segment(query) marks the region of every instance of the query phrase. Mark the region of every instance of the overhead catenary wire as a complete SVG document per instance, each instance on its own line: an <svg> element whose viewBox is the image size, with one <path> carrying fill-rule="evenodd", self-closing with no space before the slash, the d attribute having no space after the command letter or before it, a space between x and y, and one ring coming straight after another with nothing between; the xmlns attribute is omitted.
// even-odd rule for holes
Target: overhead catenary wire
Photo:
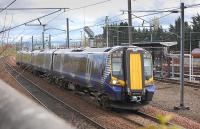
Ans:
<svg viewBox="0 0 200 129"><path fill-rule="evenodd" d="M64 13L64 11L60 13L45 23L47 24L51 22L57 18Z"/></svg>
<svg viewBox="0 0 200 129"><path fill-rule="evenodd" d="M68 9L67 11L78 10L78 9L87 8L88 7L97 5L105 3L109 1L112 1L110 0L104 0L106 1L102 1L95 3L83 6L71 9L67 8L11 8L8 10L32 10L47 9L59 9L60 12L60 10L65 9L63 10ZM14 29L23 25L25 25L36 20L43 18L44 17L41 17L34 19L25 23L21 24L11 28L9 29ZM61 14L58 14L58 15L49 21L48 22L48 23L52 21ZM0 31L0 33L5 32L3 31L8 31L8 29ZM47 16L48 16L54 13L55 12L51 13L48 15ZM54 11L57 12L58 12L58 11ZM44 16L46 17L46 15Z"/></svg>
<svg viewBox="0 0 200 129"><path fill-rule="evenodd" d="M155 18L155 20L158 20L165 17L170 15L174 13L172 12L170 13L169 13L158 18Z"/></svg>
<svg viewBox="0 0 200 129"><path fill-rule="evenodd" d="M16 0L13 0L12 2L5 7L0 9L0 13L3 12L3 11L8 9L12 4L16 2Z"/></svg>
<svg viewBox="0 0 200 129"><path fill-rule="evenodd" d="M157 12L153 13L147 14L139 16L138 16L134 14L131 15L136 16L131 19L138 18L146 22L151 24L151 21L148 21L142 18L145 17L153 15L160 14L160 12ZM167 14L162 16L155 19L156 20L158 20L167 16L174 13L175 12L170 12ZM115 22L116 22L128 20L129 19L122 19L124 20L114 21Z"/></svg>
<svg viewBox="0 0 200 129"><path fill-rule="evenodd" d="M150 14L139 16L136 17L143 17L152 15L159 14L157 11L156 13L151 14L153 13ZM88 27L90 27L101 26L106 24L98 24L96 25L92 25ZM70 32L80 30L84 28L78 28L76 29L70 30ZM134 26L137 27L150 27L148 26ZM59 35L64 33L58 33L60 34L56 34ZM170 13L165 16L172 14ZM120 20L123 21L128 19L123 19L125 20ZM163 15L162 17L164 17ZM160 18L161 18L161 17L160 16ZM159 19L159 18L158 17L158 19ZM54 34L54 36L55 36L55 35Z"/></svg>
<svg viewBox="0 0 200 129"><path fill-rule="evenodd" d="M157 12L148 14L139 16L134 15L136 16L131 19L137 18L140 18L149 16L153 15L160 14L160 12ZM101 23L103 24L98 24L89 26L87 27L92 27L105 25L105 23ZM125 21L129 19L120 19L122 20L112 21L110 22L112 23L121 21ZM73 31L75 31L83 29L84 28L78 28L76 29L70 30L70 32ZM137 27L151 27L149 26L134 26ZM169 13L169 14L164 15L167 16L173 13ZM159 17L161 18L165 17L163 16ZM118 15L114 16L115 17ZM159 18L158 17L158 19L159 19ZM144 20L144 19L143 18L143 20ZM146 19L146 21L147 21L147 20Z"/></svg>
<svg viewBox="0 0 200 129"><path fill-rule="evenodd" d="M0 33L2 33L6 31L14 29L27 24L37 20L40 19L41 19L48 16L56 13L62 10L60 10L60 9L56 11L50 13L37 18L33 19L21 24L7 29L0 31Z"/></svg>
<svg viewBox="0 0 200 129"><path fill-rule="evenodd" d="M99 3L97 3L89 5L76 8L72 9L67 10L70 11L78 9L85 8L91 6L96 5ZM164 11L166 10L163 9L157 9L161 11L159 13L159 11L151 14L152 15L154 15L162 13L166 13L167 12L167 10L166 11L166 12L161 12ZM178 8L175 7L171 8L165 8L167 9L171 9L172 10L168 10L168 11L172 11L173 9L173 8L176 9ZM100 25L94 25L88 27L99 26L104 25L106 24L102 24ZM69 31L73 31L82 29L84 28L76 28L78 29L71 30ZM167 14L165 15L170 15L171 13ZM148 13L146 16L150 16ZM101 3L103 3L108 1L105 1ZM165 16L162 16L159 18L163 17ZM101 2L99 2L100 5ZM123 22L125 20L124 18ZM144 14L143 17L145 16ZM107 0L109 1L111 0ZM195 7L194 5L193 7ZM150 9L149 11L151 11ZM139 15L138 17L140 17ZM159 19L158 17L157 19ZM120 21L122 21L121 19ZM197 5L196 4L196 6L197 6ZM61 12L61 14L62 14L62 13ZM60 15L60 14L59 13L59 15Z"/></svg>
<svg viewBox="0 0 200 129"><path fill-rule="evenodd" d="M138 16L134 14L131 14L134 16L139 19L148 23L151 24L151 23L143 18Z"/></svg>
<svg viewBox="0 0 200 129"><path fill-rule="evenodd" d="M139 16L133 18L131 19L138 18L139 18L152 15L159 14L158 12L152 14ZM101 24L98 24L89 26L87 27L92 27L105 25L105 23ZM122 21L125 21L129 19L121 19L123 20L113 21L111 23ZM83 29L84 28L78 28L76 29L70 30L70 32L73 31L75 31ZM163 16L161 16L160 18L156 18L159 19L165 17L173 13L168 13L170 14L167 14ZM132 26L135 27L151 27L149 26Z"/></svg>
<svg viewBox="0 0 200 129"><path fill-rule="evenodd" d="M140 17L140 18L154 15L159 14L161 13L159 12L154 12L156 13L152 13L138 16L137 17ZM129 20L127 19L121 19L123 20L119 19L121 20L112 21L111 23L123 21ZM133 19L136 18L136 17L131 18Z"/></svg>
<svg viewBox="0 0 200 129"><path fill-rule="evenodd" d="M71 8L66 7L54 8L55 7L43 8L10 8L6 10L12 10L10 11L14 10L12 11L19 10L55 10L59 9L62 10L66 10L67 8L67 11L71 11L80 9L85 8L92 6L102 4L110 1L112 0L104 0L106 1L102 1L95 3L91 4L79 7L70 9ZM0 9L4 9L2 8L0 8Z"/></svg>
<svg viewBox="0 0 200 129"><path fill-rule="evenodd" d="M179 12L179 10L174 9L172 10L143 10L131 11L135 13L149 12L156 12L160 13L171 12ZM124 11L126 10L121 10Z"/></svg>
<svg viewBox="0 0 200 129"><path fill-rule="evenodd" d="M172 7L169 7L157 9L155 10L171 10L176 9L180 9L180 7L178 6L174 7L176 6Z"/></svg>
<svg viewBox="0 0 200 129"><path fill-rule="evenodd" d="M144 12L157 12L161 13L168 12L179 12L180 8L181 7L168 7L170 8L165 8L153 10L133 10L131 11L137 13ZM191 5L185 5L185 8L189 8L196 7L200 6L200 4L193 4Z"/></svg>
<svg viewBox="0 0 200 129"><path fill-rule="evenodd" d="M71 8L65 7L60 7L56 8L58 7L55 8L51 7L53 8L48 8L42 7L44 8L9 8L6 10L12 11L23 10L21 11L28 10L57 10L59 9L64 10L69 9ZM4 8L0 8L0 10L2 9Z"/></svg>
<svg viewBox="0 0 200 129"><path fill-rule="evenodd" d="M83 6L75 8L73 8L66 11L72 11L81 9L86 8L88 7L97 5L105 3L110 1L112 0L104 0L106 1L101 1L96 3L90 4Z"/></svg>
<svg viewBox="0 0 200 129"><path fill-rule="evenodd" d="M92 27L101 26L105 25L105 23L103 24L97 24L88 26L88 27ZM85 28L83 27L79 28L78 28L70 30L69 32L80 30Z"/></svg>
<svg viewBox="0 0 200 129"><path fill-rule="evenodd" d="M10 35L10 31L9 29L7 36L7 45L9 40ZM9 27L10 28L12 24L13 20L13 14L11 20Z"/></svg>
<svg viewBox="0 0 200 129"><path fill-rule="evenodd" d="M200 4L193 4L191 5L185 5L185 8L190 8L199 7L200 5Z"/></svg>

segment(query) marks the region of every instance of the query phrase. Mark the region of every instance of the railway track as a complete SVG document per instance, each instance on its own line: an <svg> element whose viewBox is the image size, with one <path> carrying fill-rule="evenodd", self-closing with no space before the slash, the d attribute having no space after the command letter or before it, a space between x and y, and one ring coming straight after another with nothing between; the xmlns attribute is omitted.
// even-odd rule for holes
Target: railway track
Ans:
<svg viewBox="0 0 200 129"><path fill-rule="evenodd" d="M169 83L176 84L180 84L180 81L179 80L164 78L160 78L154 77L155 80L158 81ZM195 88L200 88L200 83L196 83L190 82L185 81L184 83L186 87L187 86Z"/></svg>
<svg viewBox="0 0 200 129"><path fill-rule="evenodd" d="M152 121L153 121L158 124L160 124L160 123L159 119L146 113L139 111L137 111L136 114L142 116L143 118L147 118ZM165 123L168 125L175 125L170 122Z"/></svg>
<svg viewBox="0 0 200 129"><path fill-rule="evenodd" d="M105 129L105 127L101 125L87 116L82 113L76 109L65 103L64 102L48 92L42 89L37 85L17 71L8 64L5 64L5 67L7 71L20 85L21 86L37 101L46 108L52 111L63 118L64 119L71 122L73 125L79 128L87 128L91 129L96 128L101 129Z"/></svg>
<svg viewBox="0 0 200 129"><path fill-rule="evenodd" d="M131 122L132 123L136 123L141 126L144 127L147 125L149 126L150 125L155 125L155 126L160 124L160 123L159 119L153 116L148 114L141 111L136 111L133 113L129 113L131 112L124 113L124 112L117 114L124 119L126 119L126 120ZM173 126L171 125L176 125L170 122L167 122L166 125ZM135 116L136 115L140 118L132 119L136 117Z"/></svg>
<svg viewBox="0 0 200 129"><path fill-rule="evenodd" d="M7 70L14 79L26 90L27 90L28 93L42 105L46 108L53 111L54 112L59 115L63 116L67 116L69 117L63 119L69 120L67 121L71 120L71 116L70 118L69 115L65 115L69 113L69 110L75 112L72 114L76 114L77 115L73 115L80 119L84 119L84 123L86 121L87 124L84 124L90 127L83 127L86 128L101 128L101 129L106 128L86 116L77 110L63 102L63 101L59 99L53 95L42 89L37 85L27 78L22 75L22 73L16 71L15 68L14 68L8 64L6 64L6 66ZM137 111L139 112L134 112L134 116L132 113L127 113L132 118L125 116L127 115L118 114L118 116L127 121L131 123L140 127L144 127L153 123L153 125L155 125L159 124L159 123L158 119L145 113ZM142 120L135 120L135 115L139 115L138 116L143 118L143 120L142 121L148 121L146 122L142 122L140 121ZM169 123L167 124L171 125L173 124ZM56 108L59 107L59 109ZM61 110L62 112L62 113L60 112Z"/></svg>

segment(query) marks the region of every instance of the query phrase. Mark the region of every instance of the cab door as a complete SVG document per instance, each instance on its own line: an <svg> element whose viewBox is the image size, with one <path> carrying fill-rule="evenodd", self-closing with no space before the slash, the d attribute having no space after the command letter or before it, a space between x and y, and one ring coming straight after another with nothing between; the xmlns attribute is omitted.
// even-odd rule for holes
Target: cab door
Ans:
<svg viewBox="0 0 200 129"><path fill-rule="evenodd" d="M126 59L127 77L127 84L129 85L127 85L131 91L131 93L141 93L143 89L144 85L144 66L143 57L143 53L139 51L135 51L131 50L128 49L126 53L127 61Z"/></svg>

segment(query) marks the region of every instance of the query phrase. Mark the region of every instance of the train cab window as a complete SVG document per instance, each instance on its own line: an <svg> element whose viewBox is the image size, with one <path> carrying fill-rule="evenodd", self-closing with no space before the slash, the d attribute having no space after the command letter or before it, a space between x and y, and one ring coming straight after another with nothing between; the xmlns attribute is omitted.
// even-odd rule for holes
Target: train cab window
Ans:
<svg viewBox="0 0 200 129"><path fill-rule="evenodd" d="M116 52L112 54L112 75L117 78L123 80L124 80L123 69L123 65L122 52Z"/></svg>
<svg viewBox="0 0 200 129"><path fill-rule="evenodd" d="M149 80L147 79L150 79L152 76L153 69L152 66L152 59L150 54L149 53L145 53L144 56L144 65L145 79Z"/></svg>

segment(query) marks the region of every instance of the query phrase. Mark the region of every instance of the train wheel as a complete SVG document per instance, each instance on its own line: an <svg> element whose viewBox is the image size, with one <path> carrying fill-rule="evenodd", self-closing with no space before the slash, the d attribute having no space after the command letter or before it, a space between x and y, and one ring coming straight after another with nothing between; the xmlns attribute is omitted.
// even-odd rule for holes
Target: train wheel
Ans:
<svg viewBox="0 0 200 129"><path fill-rule="evenodd" d="M68 83L68 89L75 91L76 87L73 83Z"/></svg>
<svg viewBox="0 0 200 129"><path fill-rule="evenodd" d="M52 76L48 76L47 79L48 83L51 84L53 83L53 77Z"/></svg>
<svg viewBox="0 0 200 129"><path fill-rule="evenodd" d="M59 83L58 84L61 89L63 87L63 83L64 83L62 79L59 79Z"/></svg>
<svg viewBox="0 0 200 129"><path fill-rule="evenodd" d="M98 100L98 101L100 105L101 106L106 109L108 109L110 106L110 101L108 96L107 95L103 95L99 97Z"/></svg>
<svg viewBox="0 0 200 129"><path fill-rule="evenodd" d="M64 89L68 89L69 82L66 82L65 80L64 85Z"/></svg>
<svg viewBox="0 0 200 129"><path fill-rule="evenodd" d="M58 78L55 78L55 83L57 86L58 82Z"/></svg>

